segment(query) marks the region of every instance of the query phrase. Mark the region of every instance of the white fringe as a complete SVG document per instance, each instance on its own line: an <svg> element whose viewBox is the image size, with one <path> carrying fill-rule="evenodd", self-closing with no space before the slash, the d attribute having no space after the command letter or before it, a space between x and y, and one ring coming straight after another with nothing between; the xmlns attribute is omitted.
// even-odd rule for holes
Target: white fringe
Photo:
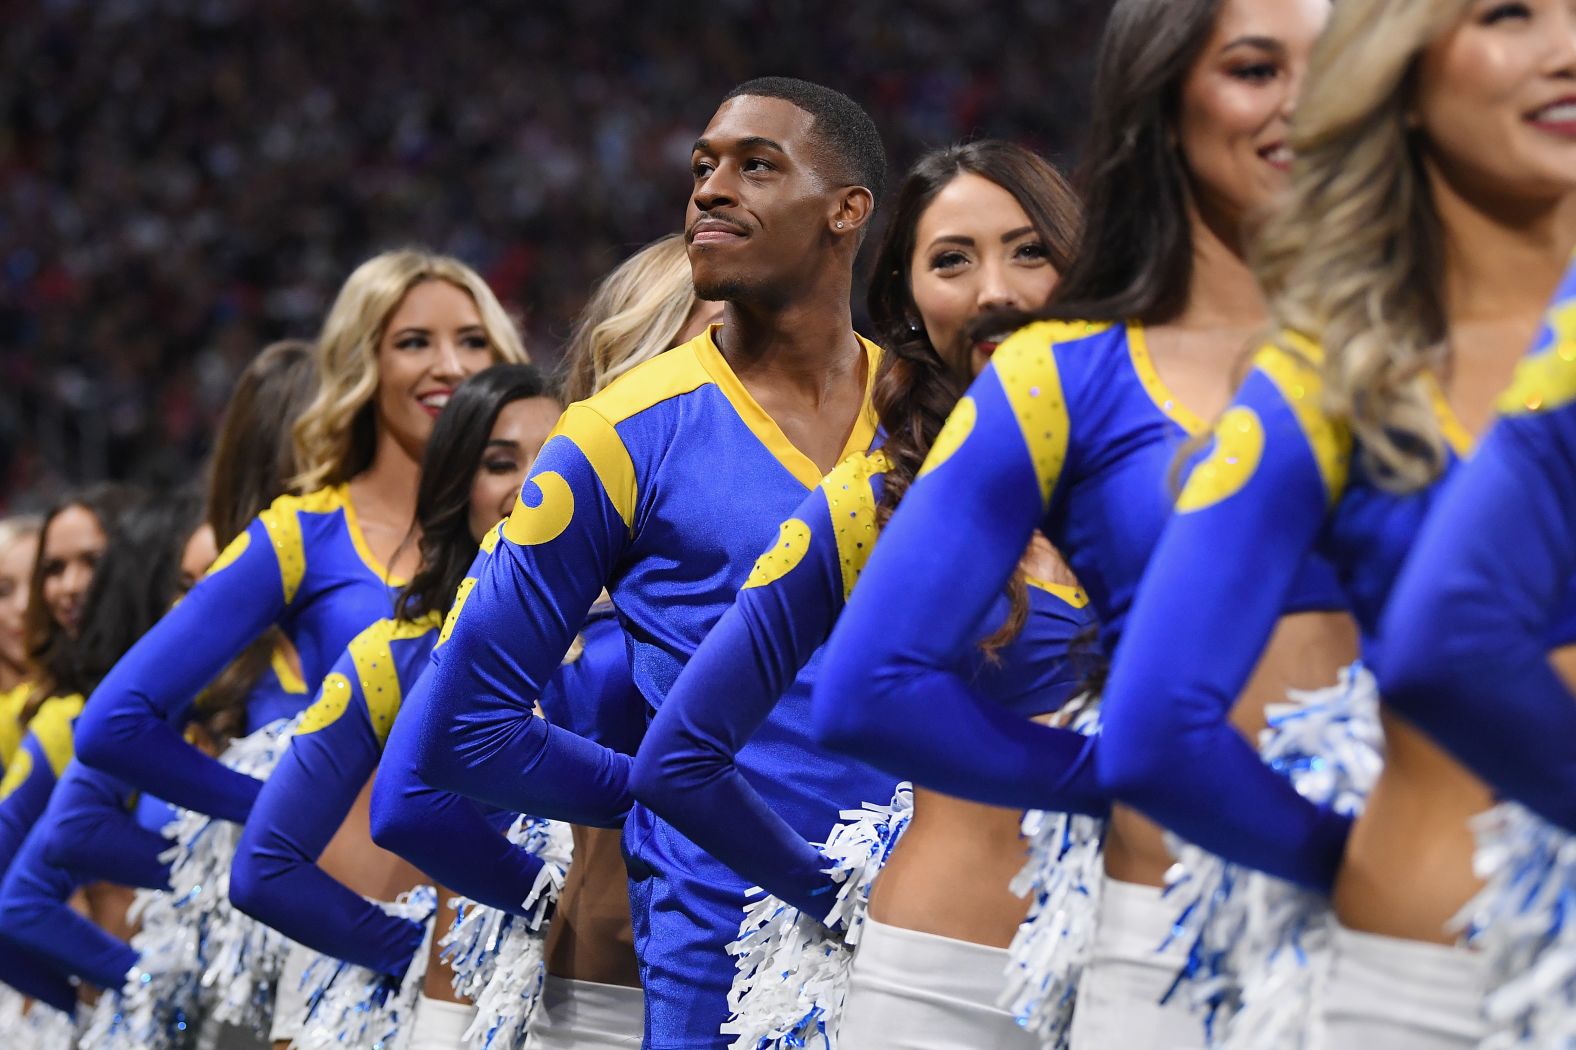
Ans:
<svg viewBox="0 0 1576 1050"><path fill-rule="evenodd" d="M1029 912L1010 945L1005 989L998 1003L1013 1014L1018 1024L1039 1037L1047 1048L1067 1047L1078 985L1093 948L1104 872L1103 847L1106 822L1096 817L1033 809L1026 813L1021 827L1030 853L1025 866L1009 885L1014 894L1033 899ZM1086 703L1070 728L1088 736L1099 733L1099 708L1086 698L1074 703Z"/></svg>
<svg viewBox="0 0 1576 1050"><path fill-rule="evenodd" d="M1509 1050L1514 1047L1564 1047L1576 1045L1576 838L1516 803L1503 803L1473 819L1477 840L1474 869L1486 884L1451 923L1466 932L1468 941L1489 960L1490 988L1484 1007L1492 1031L1480 1045L1483 1050Z"/></svg>
<svg viewBox="0 0 1576 1050"><path fill-rule="evenodd" d="M560 896L572 855L573 839L569 824L521 815L509 830L508 839L544 861L540 874L523 907L527 914L524 918L479 904L465 897L455 897L456 916L452 926L439 942L453 972L453 987L457 994L474 1003L478 1012L464 1036L465 1046L473 1050L520 1047L545 983L545 920Z"/></svg>
<svg viewBox="0 0 1576 1050"><path fill-rule="evenodd" d="M734 1036L732 1050L838 1050L837 1032L854 952L866 918L870 886L911 817L913 804L911 785L902 782L887 807L866 802L860 809L845 810L821 851L831 864L825 871L841 884L834 905L822 922L771 895L746 905L739 938L727 948L736 958L736 976L729 994L730 1020L722 1024L722 1034Z"/></svg>
<svg viewBox="0 0 1576 1050"><path fill-rule="evenodd" d="M425 923L425 935L404 976L398 979L321 954L308 967L302 983L308 988L308 1013L301 1032L293 1044L293 1050L400 1050L409 1038L411 1026L405 1022L412 1018L425 977L436 902L435 889L424 885L409 891L391 903L379 902L387 913Z"/></svg>
<svg viewBox="0 0 1576 1050"><path fill-rule="evenodd" d="M229 877L241 825L178 808L176 817L162 831L175 842L163 857L171 862L171 891L138 890L127 917L141 926L129 943L139 952L138 968L117 995L115 1009L95 1010L85 1042L96 1050L167 1050L186 1038L192 1019L207 1011L214 1019L266 1032L272 1014L275 986L289 942L282 935L235 909L228 899ZM281 720L234 741L220 759L228 768L265 780L285 751L294 723Z"/></svg>
<svg viewBox="0 0 1576 1050"><path fill-rule="evenodd" d="M33 1002L29 1009L25 996L8 986L0 985L0 1031L6 1050L68 1050L74 1045L79 1027L69 1015L40 1002ZM88 1044L83 1043L84 1050L89 1050Z"/></svg>
<svg viewBox="0 0 1576 1050"><path fill-rule="evenodd" d="M1327 966L1334 921L1327 897L1224 859L1173 836L1166 839L1177 861L1167 874L1167 892L1181 908L1167 944L1179 940L1189 945L1188 958L1170 994L1182 994L1201 1012L1209 1044L1231 1050L1309 1047L1315 991ZM1290 703L1270 706L1259 750L1266 764L1286 776L1302 797L1354 817L1361 809L1383 766L1383 738L1375 679L1360 663L1344 668L1336 685L1315 691L1290 691Z"/></svg>

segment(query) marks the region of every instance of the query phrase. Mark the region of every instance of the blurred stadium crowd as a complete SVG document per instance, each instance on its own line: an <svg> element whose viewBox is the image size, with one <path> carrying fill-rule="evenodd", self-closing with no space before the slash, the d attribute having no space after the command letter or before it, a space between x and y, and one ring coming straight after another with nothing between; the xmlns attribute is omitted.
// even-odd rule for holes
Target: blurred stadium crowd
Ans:
<svg viewBox="0 0 1576 1050"><path fill-rule="evenodd" d="M713 0L709 3L317 0L94 0L0 3L0 307L0 511L9 493L47 502L64 484L103 476L165 482L195 471L236 372L268 339L313 335L334 290L356 263L381 248L418 242L471 261L524 321L533 355L551 362L591 284L634 247L680 224L690 143L724 91L748 77L779 72L827 82L865 103L884 132L893 169L903 169L923 147L980 135L1007 136L1065 160L1080 131L1091 56L1106 5L1098 0Z"/></svg>

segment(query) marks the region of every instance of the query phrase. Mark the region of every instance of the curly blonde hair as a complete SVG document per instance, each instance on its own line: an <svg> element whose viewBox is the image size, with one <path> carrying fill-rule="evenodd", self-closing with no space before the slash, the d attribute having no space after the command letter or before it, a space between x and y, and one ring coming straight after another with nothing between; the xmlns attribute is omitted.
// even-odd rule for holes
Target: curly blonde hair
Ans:
<svg viewBox="0 0 1576 1050"><path fill-rule="evenodd" d="M1469 0L1345 0L1334 5L1329 23L1314 52L1290 138L1296 157L1286 206L1267 221L1254 251L1254 268L1269 303L1273 331L1302 333L1324 348L1324 410L1350 423L1364 464L1379 484L1397 491L1414 491L1436 479L1445 462L1445 441L1433 404L1432 376L1446 364L1442 229L1423 164L1424 143L1411 125L1415 72L1423 50L1458 20Z"/></svg>
<svg viewBox="0 0 1576 1050"><path fill-rule="evenodd" d="M426 281L443 280L468 293L475 303L497 361L526 364L530 359L517 328L483 279L470 267L454 258L417 249L403 249L382 253L361 264L346 281L333 304L317 342L318 384L316 396L293 426L298 473L289 481L293 490L304 492L348 480L370 464L375 434L373 401L378 385L377 349L389 320L411 288Z"/></svg>
<svg viewBox="0 0 1576 1050"><path fill-rule="evenodd" d="M588 398L627 371L671 348L697 301L683 237L673 233L650 243L622 263L601 281L581 313L565 351L560 383L561 398L566 404Z"/></svg>

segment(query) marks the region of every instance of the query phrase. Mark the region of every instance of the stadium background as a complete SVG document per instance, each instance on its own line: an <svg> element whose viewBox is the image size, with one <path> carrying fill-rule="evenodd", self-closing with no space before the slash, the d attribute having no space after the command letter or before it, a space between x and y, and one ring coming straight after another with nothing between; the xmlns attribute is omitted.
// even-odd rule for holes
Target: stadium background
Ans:
<svg viewBox="0 0 1576 1050"><path fill-rule="evenodd" d="M603 0L470 0L399 3L367 0L95 0L0 5L0 511L35 507L69 484L106 477L168 482L195 476L236 372L268 340L312 336L339 283L361 259L384 248L413 242L458 255L479 268L524 326L534 358L552 364L591 285L632 249L681 225L690 145L726 89L751 76L782 73L822 81L865 103L883 132L895 178L924 148L977 136L1009 136L1065 163L1081 133L1092 54L1107 4L1097 0L720 0L698 3Z"/></svg>

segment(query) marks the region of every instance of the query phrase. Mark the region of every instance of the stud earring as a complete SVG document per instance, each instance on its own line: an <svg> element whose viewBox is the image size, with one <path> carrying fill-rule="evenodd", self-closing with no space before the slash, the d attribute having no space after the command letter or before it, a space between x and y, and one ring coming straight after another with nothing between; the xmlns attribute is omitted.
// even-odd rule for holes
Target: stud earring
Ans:
<svg viewBox="0 0 1576 1050"><path fill-rule="evenodd" d="M835 225L838 230L844 228L844 221L838 220Z"/></svg>

